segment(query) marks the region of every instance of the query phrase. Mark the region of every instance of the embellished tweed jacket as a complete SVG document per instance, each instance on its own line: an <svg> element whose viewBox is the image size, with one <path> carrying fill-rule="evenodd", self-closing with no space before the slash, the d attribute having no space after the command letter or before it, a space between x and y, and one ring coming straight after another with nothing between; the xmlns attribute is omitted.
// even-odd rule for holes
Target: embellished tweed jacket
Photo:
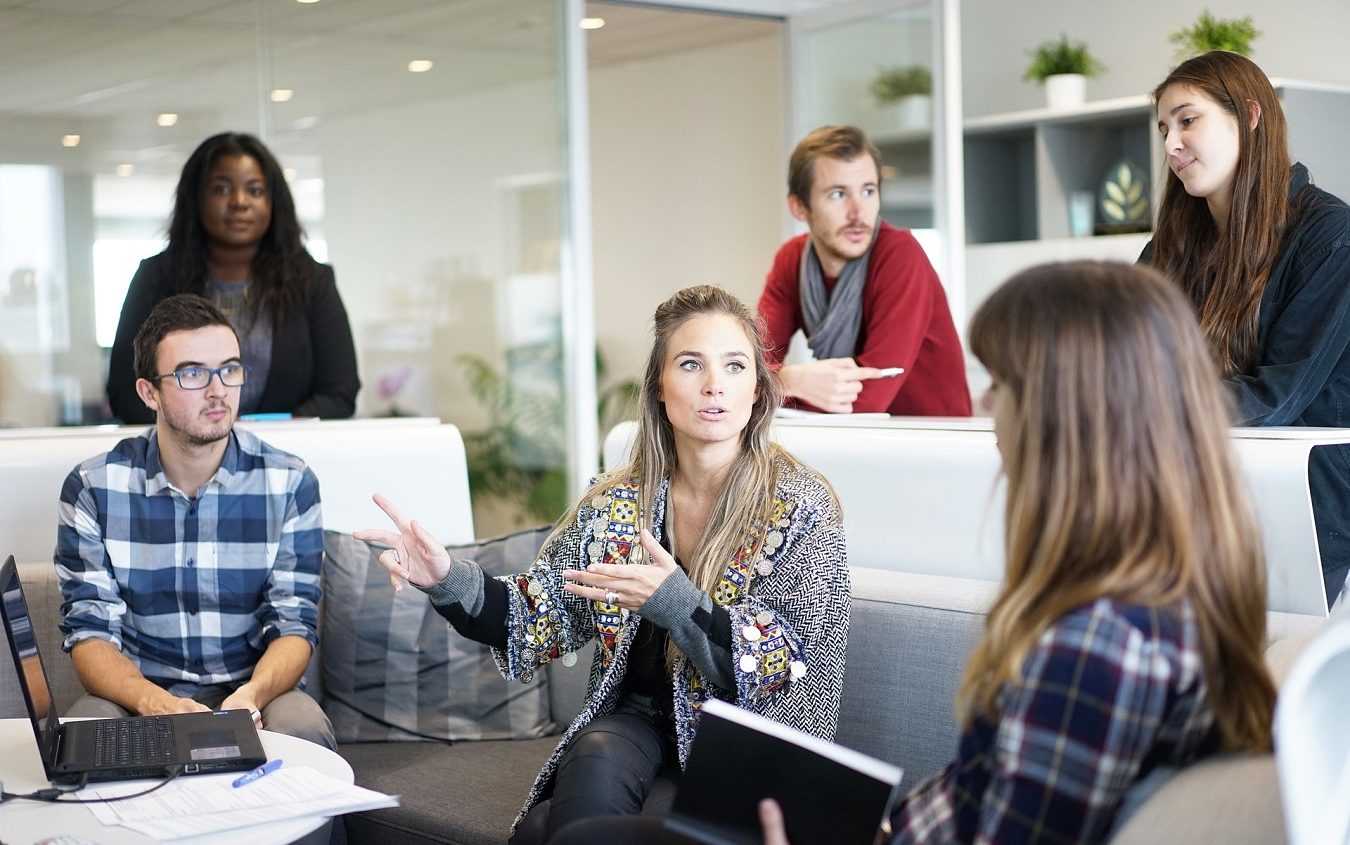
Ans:
<svg viewBox="0 0 1350 845"><path fill-rule="evenodd" d="M682 654L672 669L674 723L680 766L685 766L702 702L714 696L819 737L834 738L842 689L850 614L850 585L842 517L830 488L816 472L783 458L762 550L752 558L754 537L729 561L710 598L731 616L734 691L717 688ZM559 763L576 734L598 717L613 713L622 696L630 649L641 619L637 613L563 592L562 570L596 562L631 565L630 554L638 544L638 486L620 482L580 505L577 520L545 547L527 572L500 579L509 587L507 648L492 650L504 677L527 679L541 666L557 658L571 666L577 650L597 639L585 704L538 775L514 824L518 825L533 806L548 795ZM658 541L664 540L668 481L656 492L647 526Z"/></svg>

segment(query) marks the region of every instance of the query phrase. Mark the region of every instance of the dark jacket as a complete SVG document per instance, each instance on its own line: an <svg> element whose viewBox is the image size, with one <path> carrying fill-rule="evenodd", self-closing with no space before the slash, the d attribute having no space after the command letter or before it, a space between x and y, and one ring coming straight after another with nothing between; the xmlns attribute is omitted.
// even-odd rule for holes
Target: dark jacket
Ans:
<svg viewBox="0 0 1350 845"><path fill-rule="evenodd" d="M1290 189L1294 221L1277 258L1260 305L1257 361L1248 371L1228 379L1235 401L1237 426L1309 426L1350 427L1350 231L1350 207L1336 197L1312 185L1308 170L1300 163L1292 168ZM1310 459L1309 480L1328 602L1336 600L1350 568L1350 446L1315 447ZM1152 242L1139 257L1142 264L1151 262Z"/></svg>
<svg viewBox="0 0 1350 845"><path fill-rule="evenodd" d="M313 276L302 302L273 327L270 372L252 376L267 378L257 411L345 419L353 415L360 384L351 329L335 283L333 267L315 262ZM124 303L112 351L106 392L114 415L127 424L152 423L155 415L141 400L135 390L133 340L140 327L157 302L177 292L170 278L170 262L166 252L142 261L132 280Z"/></svg>

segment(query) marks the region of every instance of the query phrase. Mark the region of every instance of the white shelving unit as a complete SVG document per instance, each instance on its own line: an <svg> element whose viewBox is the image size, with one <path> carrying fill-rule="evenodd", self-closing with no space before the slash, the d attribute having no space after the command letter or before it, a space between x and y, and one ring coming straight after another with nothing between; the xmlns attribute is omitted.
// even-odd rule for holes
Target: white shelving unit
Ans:
<svg viewBox="0 0 1350 845"><path fill-rule="evenodd" d="M995 286L1020 269L1047 261L1085 258L1134 260L1150 238L1149 232L1070 237L1068 203L1074 191L1096 192L1110 167L1124 158L1149 173L1151 215L1155 215L1164 180L1164 156L1151 99L1142 95L1090 102L1071 110L1036 109L974 118L964 123L967 305L972 311ZM1317 184L1342 197L1350 196L1350 156L1345 155L1345 128L1350 125L1350 88L1294 80L1272 79L1287 117L1291 155L1308 166Z"/></svg>
<svg viewBox="0 0 1350 845"><path fill-rule="evenodd" d="M1129 156L1151 175L1153 208L1163 183L1163 152L1150 97L1142 95L1090 102L1071 110L1035 109L969 119L964 123L968 244L1009 241L1051 239L1068 236L1067 193L1074 190L1096 190L1111 162ZM1339 195L1350 195L1350 160L1344 153L1344 128L1350 124L1350 87L1294 80L1272 79L1287 117L1292 157L1309 165L1318 184ZM1010 207L1032 213L1011 214Z"/></svg>

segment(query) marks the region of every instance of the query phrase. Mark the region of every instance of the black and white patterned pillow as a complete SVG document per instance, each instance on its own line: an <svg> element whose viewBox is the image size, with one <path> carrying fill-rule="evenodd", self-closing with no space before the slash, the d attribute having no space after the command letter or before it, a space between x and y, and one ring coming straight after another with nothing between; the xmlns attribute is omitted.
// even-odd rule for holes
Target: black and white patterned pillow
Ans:
<svg viewBox="0 0 1350 845"><path fill-rule="evenodd" d="M324 704L339 742L538 738L556 731L550 712L546 673L538 673L531 683L508 682L500 676L487 647L459 636L418 589L405 589L396 593L376 557L383 547L373 546L344 533L325 531L324 595L321 640ZM474 560L489 577L523 571L533 562L551 527L544 526L468 545L447 547L454 557Z"/></svg>

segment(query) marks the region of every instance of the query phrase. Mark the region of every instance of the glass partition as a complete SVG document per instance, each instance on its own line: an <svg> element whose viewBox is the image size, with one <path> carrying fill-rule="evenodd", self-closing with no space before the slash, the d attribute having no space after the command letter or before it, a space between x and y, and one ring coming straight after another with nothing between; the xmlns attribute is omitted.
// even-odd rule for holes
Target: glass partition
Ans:
<svg viewBox="0 0 1350 845"><path fill-rule="evenodd" d="M140 260L162 251L177 177L189 153L210 134L233 129L259 135L283 165L313 257L333 265L356 343L361 381L357 415L431 415L458 424L468 440L480 533L554 519L566 494L561 296L568 183L562 1L512 0L448 4L434 0L278 0L135 2L0 8L0 76L11 81L0 97L0 271L0 424L27 426L90 424L111 421L104 394L108 354L127 286Z"/></svg>
<svg viewBox="0 0 1350 845"><path fill-rule="evenodd" d="M827 124L852 124L864 129L882 154L881 217L896 226L910 229L924 249L943 282L958 322L963 321L962 209L951 199L959 193L960 150L959 49L952 43L957 14L947 0L848 0L790 17L792 95L791 145L815 127Z"/></svg>

